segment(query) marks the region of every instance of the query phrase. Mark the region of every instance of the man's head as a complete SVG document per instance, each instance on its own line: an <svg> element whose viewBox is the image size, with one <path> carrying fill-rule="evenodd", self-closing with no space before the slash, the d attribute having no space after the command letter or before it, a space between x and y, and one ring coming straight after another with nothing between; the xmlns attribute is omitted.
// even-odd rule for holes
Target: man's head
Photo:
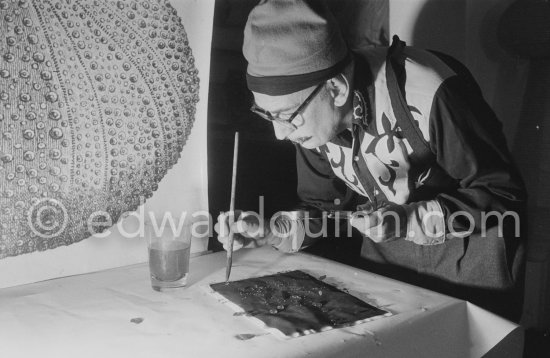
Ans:
<svg viewBox="0 0 550 358"><path fill-rule="evenodd" d="M253 92L255 101L253 111L265 118L272 120L277 138L282 139L286 138L302 144L306 148L313 148L323 145L340 132L351 125L351 109L353 66L351 56L335 21L322 1L290 0L263 0L250 13L245 29L243 52L248 62L247 81L249 89ZM293 119L290 125L288 119Z"/></svg>

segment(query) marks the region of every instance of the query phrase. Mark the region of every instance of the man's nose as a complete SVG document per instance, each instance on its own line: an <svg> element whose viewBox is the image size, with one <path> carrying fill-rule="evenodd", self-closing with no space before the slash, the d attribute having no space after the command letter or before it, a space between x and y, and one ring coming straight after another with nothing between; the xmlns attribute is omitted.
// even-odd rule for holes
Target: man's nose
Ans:
<svg viewBox="0 0 550 358"><path fill-rule="evenodd" d="M275 135L278 140L283 140L287 138L293 131L292 129L276 122L273 122L274 132L275 130Z"/></svg>

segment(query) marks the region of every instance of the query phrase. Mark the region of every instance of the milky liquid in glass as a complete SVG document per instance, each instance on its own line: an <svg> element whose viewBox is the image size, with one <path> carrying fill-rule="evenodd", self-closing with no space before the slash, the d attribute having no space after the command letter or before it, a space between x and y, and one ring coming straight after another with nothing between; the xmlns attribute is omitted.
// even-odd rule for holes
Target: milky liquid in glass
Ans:
<svg viewBox="0 0 550 358"><path fill-rule="evenodd" d="M149 262L152 287L159 292L165 289L185 287L189 270L190 243L178 241L170 241L168 242L154 242L149 247Z"/></svg>

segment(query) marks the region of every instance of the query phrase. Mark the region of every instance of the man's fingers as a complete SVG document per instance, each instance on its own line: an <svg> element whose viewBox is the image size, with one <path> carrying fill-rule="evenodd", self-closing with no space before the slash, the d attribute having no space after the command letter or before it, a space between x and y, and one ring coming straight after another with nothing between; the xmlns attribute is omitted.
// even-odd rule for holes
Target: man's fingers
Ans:
<svg viewBox="0 0 550 358"><path fill-rule="evenodd" d="M228 241L228 237L226 236L217 235L219 236L217 238L220 243L224 244Z"/></svg>
<svg viewBox="0 0 550 358"><path fill-rule="evenodd" d="M236 251L240 249L244 246L245 239L239 234L234 234L233 237L233 251ZM223 244L223 246L224 250L228 251L229 240L229 236L222 236L220 233L217 238L219 242ZM229 232L229 229L226 230Z"/></svg>
<svg viewBox="0 0 550 358"><path fill-rule="evenodd" d="M245 222L238 221L238 222L233 223L230 228L225 224L220 225L219 223L215 224L214 230L218 233L218 237L227 237L231 232L236 233L242 234L244 236L248 236L247 233L248 233L249 225Z"/></svg>
<svg viewBox="0 0 550 358"><path fill-rule="evenodd" d="M223 212L218 216L217 221L214 227L215 230L218 234L217 240L223 244L224 250L229 251L229 235L233 232L233 252L243 248L245 240L248 237L249 223L240 219L235 221L235 217L241 216L241 211L235 211L233 212Z"/></svg>
<svg viewBox="0 0 550 358"><path fill-rule="evenodd" d="M350 220L350 224L358 230L364 235L368 237L375 242L380 242L385 241L386 237L381 224L382 220L379 212L375 212L368 214L364 212L355 213Z"/></svg>
<svg viewBox="0 0 550 358"><path fill-rule="evenodd" d="M232 232L236 233L247 234L247 233L250 228L250 224L247 222L243 220L238 220L231 225L231 228Z"/></svg>
<svg viewBox="0 0 550 358"><path fill-rule="evenodd" d="M350 220L350 224L362 233L364 233L369 227L370 229L370 221L364 217L359 217L353 216Z"/></svg>
<svg viewBox="0 0 550 358"><path fill-rule="evenodd" d="M215 230L220 236L225 236L229 235L230 229L230 224L239 222L239 220L235 219L240 217L243 212L239 210L235 210L234 212L223 212L218 215L217 219L217 223L215 226ZM233 232L241 232L247 230L236 231L233 228Z"/></svg>
<svg viewBox="0 0 550 358"><path fill-rule="evenodd" d="M217 219L217 222L214 228L219 237L220 236L224 237L228 235L229 234L229 230L227 224L227 214L225 213L220 213L220 214Z"/></svg>
<svg viewBox="0 0 550 358"><path fill-rule="evenodd" d="M352 215L350 220L350 224L361 232L366 233L373 227L378 225L378 216L376 213L368 214L365 212L357 212Z"/></svg>
<svg viewBox="0 0 550 358"><path fill-rule="evenodd" d="M263 226L263 221L261 224L258 218L251 216L244 216L244 214L238 221L234 222L231 226L231 230L236 233L242 234L245 238L258 238L263 237L265 233L265 229Z"/></svg>
<svg viewBox="0 0 550 358"><path fill-rule="evenodd" d="M230 234L234 234L234 251L244 247L257 247L258 243L256 241L264 237L265 231L263 218L260 218L256 213L236 211L234 212L228 212L220 213L218 220L214 227L215 230L218 234L217 240L224 245L224 249L227 250L228 238ZM238 219L234 220L236 216Z"/></svg>
<svg viewBox="0 0 550 358"><path fill-rule="evenodd" d="M233 245L233 251L236 251L242 248L244 244L242 238L241 238L234 236ZM229 251L229 242L228 238L225 238L225 243L224 241L223 247L225 251Z"/></svg>

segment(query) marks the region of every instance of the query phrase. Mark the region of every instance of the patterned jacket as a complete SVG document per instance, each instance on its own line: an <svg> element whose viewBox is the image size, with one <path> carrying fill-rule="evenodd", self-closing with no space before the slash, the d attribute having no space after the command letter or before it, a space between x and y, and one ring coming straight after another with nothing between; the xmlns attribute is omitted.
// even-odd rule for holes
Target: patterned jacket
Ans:
<svg viewBox="0 0 550 358"><path fill-rule="evenodd" d="M304 206L325 210L354 210L357 203L367 202L382 212L391 209L402 217L400 228L393 235L403 239L377 244L365 239L362 252L365 257L382 262L387 262L444 277L453 281L463 281L482 286L500 287L513 285L522 260L522 243L518 231L525 202L525 190L510 158L498 119L483 98L480 89L466 69L457 61L445 55L404 46L403 42L396 39L390 49L378 48L356 53L353 127L322 147L310 150L297 146L298 194ZM386 235L384 225L371 235ZM507 214L501 223L496 214ZM388 71L394 72L395 80L388 76ZM399 93L404 104L397 104ZM408 109L406 116L400 106Z"/></svg>

